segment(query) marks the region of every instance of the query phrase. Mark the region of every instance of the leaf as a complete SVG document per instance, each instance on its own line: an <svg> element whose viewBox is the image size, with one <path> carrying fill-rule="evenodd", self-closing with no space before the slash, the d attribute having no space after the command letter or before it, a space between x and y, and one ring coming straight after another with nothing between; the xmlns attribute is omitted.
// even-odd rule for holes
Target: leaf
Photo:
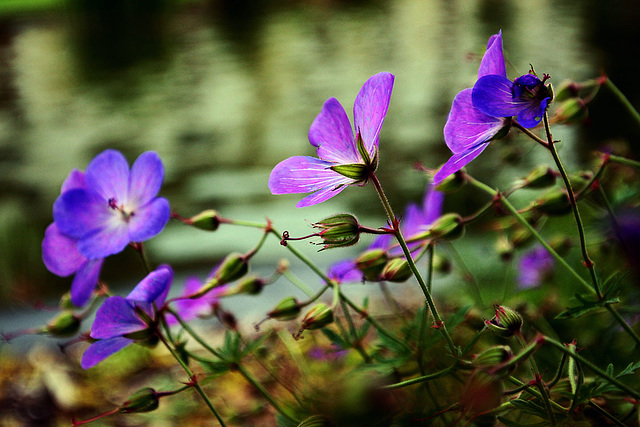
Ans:
<svg viewBox="0 0 640 427"><path fill-rule="evenodd" d="M322 328L321 331L331 342L332 343L343 349L350 348L352 347L349 343L342 338L339 334L332 330L328 328Z"/></svg>
<svg viewBox="0 0 640 427"><path fill-rule="evenodd" d="M204 361L198 361L202 365L206 372L215 376L218 376L226 373L231 370L232 364L228 362L224 361L212 361L208 362Z"/></svg>
<svg viewBox="0 0 640 427"><path fill-rule="evenodd" d="M520 399L514 399L509 402L518 409L526 413L530 414L535 415L544 419L548 419L548 415L543 407L531 401L524 400Z"/></svg>

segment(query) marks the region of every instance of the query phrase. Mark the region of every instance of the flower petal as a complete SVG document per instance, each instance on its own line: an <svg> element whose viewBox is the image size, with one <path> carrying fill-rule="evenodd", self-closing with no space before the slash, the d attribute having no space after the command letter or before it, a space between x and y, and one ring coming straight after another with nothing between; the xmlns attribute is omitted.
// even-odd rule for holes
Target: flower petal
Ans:
<svg viewBox="0 0 640 427"><path fill-rule="evenodd" d="M129 241L127 223L118 216L115 216L100 224L100 228L94 229L92 233L86 236L78 241L78 250L86 257L90 259L105 258L109 256L120 252L128 245Z"/></svg>
<svg viewBox="0 0 640 427"><path fill-rule="evenodd" d="M60 195L54 203L53 210L54 221L62 233L76 239L80 239L104 227L104 224L112 221L117 214L114 210L110 208L106 200L96 193L86 189L80 189L76 188Z"/></svg>
<svg viewBox="0 0 640 427"><path fill-rule="evenodd" d="M133 340L121 337L115 337L117 338L106 339L95 342L88 347L83 354L81 361L81 365L83 369L88 369L94 366L98 363L121 350L131 344Z"/></svg>
<svg viewBox="0 0 640 427"><path fill-rule="evenodd" d="M91 337L99 339L111 338L143 330L148 327L137 315L135 311L136 305L131 301L119 296L113 296L106 299L96 313L95 319L91 328Z"/></svg>
<svg viewBox="0 0 640 427"><path fill-rule="evenodd" d="M335 196L341 192L346 188L346 185L340 185L336 187L334 185L320 190L304 198L295 205L299 208L311 206L325 201Z"/></svg>
<svg viewBox="0 0 640 427"><path fill-rule="evenodd" d="M128 186L128 204L134 208L145 204L152 200L158 193L162 184L164 174L164 170L162 162L159 156L154 152L145 152L138 157L134 163L131 169Z"/></svg>
<svg viewBox="0 0 640 427"><path fill-rule="evenodd" d="M74 189L79 188L86 188L86 184L84 172L76 169L73 169L67 177L63 183L61 189L61 193Z"/></svg>
<svg viewBox="0 0 640 427"><path fill-rule="evenodd" d="M128 200L129 182L129 166L124 156L119 151L113 150L106 150L94 158L87 167L85 175L87 187L95 191L99 194L106 200L115 199L118 204L126 204Z"/></svg>
<svg viewBox="0 0 640 427"><path fill-rule="evenodd" d="M126 298L127 300L154 303L159 307L164 303L170 287L173 277L173 272L170 266L166 265L162 265L147 275L131 292Z"/></svg>
<svg viewBox="0 0 640 427"><path fill-rule="evenodd" d="M357 269L355 262L351 259L346 259L337 262L331 265L328 270L327 274L330 279L334 280L339 283L356 282L362 282L364 279L363 275L361 271Z"/></svg>
<svg viewBox="0 0 640 427"><path fill-rule="evenodd" d="M536 126L540 123L547 107L550 98L546 98L539 103L534 101L526 108L524 109L518 114L517 119L518 123L527 128L531 128Z"/></svg>
<svg viewBox="0 0 640 427"><path fill-rule="evenodd" d="M434 185L432 184L427 188L423 203L423 220L425 225L431 225L435 220L439 218L442 214L444 199L444 193L441 192L434 189Z"/></svg>
<svg viewBox="0 0 640 427"><path fill-rule="evenodd" d="M45 231L45 236L42 243L42 253L43 261L47 269L54 274L63 277L71 275L79 269L87 259L79 253L77 249L77 240L71 238L61 232L55 223L51 223Z"/></svg>
<svg viewBox="0 0 640 427"><path fill-rule="evenodd" d="M493 138L501 129L507 125L505 119L498 117L492 117L481 112L472 104L472 97L473 89L469 88L458 93L454 99L451 110L444 128L444 135L446 144L454 154L463 152L481 143L486 142Z"/></svg>
<svg viewBox="0 0 640 427"><path fill-rule="evenodd" d="M505 77L497 75L487 75L480 78L474 86L472 94L472 101L474 106L484 114L495 117L509 117L518 115L519 112L530 105L531 100L525 100L518 97L514 98L512 89L514 84L510 80Z"/></svg>
<svg viewBox="0 0 640 427"><path fill-rule="evenodd" d="M503 46L501 32L490 37L488 42L486 51L481 62L478 73L478 79L486 75L496 74L506 78L506 70L503 52Z"/></svg>
<svg viewBox="0 0 640 427"><path fill-rule="evenodd" d="M450 175L458 171L478 156L489 144L487 143L479 143L476 147L472 147L466 151L455 154L438 170L433 179L433 184L437 185Z"/></svg>
<svg viewBox="0 0 640 427"><path fill-rule="evenodd" d="M370 77L363 86L357 96L354 105L354 121L356 133L359 133L370 156L374 155L378 148L379 142L379 134L388 109L395 76L387 72L383 72Z"/></svg>
<svg viewBox="0 0 640 427"><path fill-rule="evenodd" d="M358 152L354 142L354 137L350 122L344 109L340 103L334 98L330 98L325 102L321 111L312 124L309 131L309 140L311 144L318 148L317 153L320 158L326 160L339 163L362 163L362 160Z"/></svg>
<svg viewBox="0 0 640 427"><path fill-rule="evenodd" d="M347 185L356 182L330 169L335 163L322 160L307 156L293 156L279 163L272 171L269 180L269 188L273 194L279 194L302 193L315 191L327 187L335 187L341 185Z"/></svg>
<svg viewBox="0 0 640 427"><path fill-rule="evenodd" d="M103 259L98 259L94 260L87 260L77 271L72 283L70 292L71 298L71 302L77 307L82 307L87 303L98 281L101 268L103 263Z"/></svg>
<svg viewBox="0 0 640 427"><path fill-rule="evenodd" d="M135 215L129 218L128 227L128 241L141 242L149 239L159 234L167 223L170 217L170 206L168 200L162 197L158 197L145 205L140 207L135 211Z"/></svg>

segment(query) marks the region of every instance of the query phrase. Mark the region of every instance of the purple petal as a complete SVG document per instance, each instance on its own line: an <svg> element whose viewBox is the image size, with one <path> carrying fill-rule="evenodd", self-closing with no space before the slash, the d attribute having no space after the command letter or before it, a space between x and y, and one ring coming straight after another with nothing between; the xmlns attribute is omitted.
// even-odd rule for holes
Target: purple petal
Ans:
<svg viewBox="0 0 640 427"><path fill-rule="evenodd" d="M319 158L339 163L361 163L362 161L355 145L353 132L349 120L345 111L341 104L334 98L330 98L325 102L321 111L312 124L309 133L309 140L311 144L318 148L317 153Z"/></svg>
<svg viewBox="0 0 640 427"><path fill-rule="evenodd" d="M473 106L472 99L472 94L473 90L469 88L458 93L454 99L451 110L444 128L444 135L446 144L451 150L455 154L467 151L470 147L474 147L481 143L491 140L507 123L505 119L486 115Z"/></svg>
<svg viewBox="0 0 640 427"><path fill-rule="evenodd" d="M311 206L325 201L335 196L341 192L346 188L346 185L341 185L337 187L332 186L320 190L310 195L305 197L295 205L299 208Z"/></svg>
<svg viewBox="0 0 640 427"><path fill-rule="evenodd" d="M91 328L91 337L99 339L111 338L143 330L149 327L136 315L134 302L128 300L119 296L113 296L106 299L100 308L97 310L95 318Z"/></svg>
<svg viewBox="0 0 640 427"><path fill-rule="evenodd" d="M128 197L128 205L135 207L144 205L153 199L158 193L162 184L164 173L164 169L160 157L154 152L145 152L139 156L132 166L129 180Z"/></svg>
<svg viewBox="0 0 640 427"><path fill-rule="evenodd" d="M77 240L71 238L61 232L54 222L47 227L42 244L42 253L43 261L47 269L54 274L63 277L71 275L79 269L87 259L79 253L77 249Z"/></svg>
<svg viewBox="0 0 640 427"><path fill-rule="evenodd" d="M84 189L74 189L61 194L54 203L53 212L54 221L62 233L76 239L80 239L102 228L104 223L109 222L115 217L116 212L110 208L106 200L94 192Z"/></svg>
<svg viewBox="0 0 640 427"><path fill-rule="evenodd" d="M542 119L546 110L550 98L545 98L542 102L538 102L534 100L532 100L528 107L524 109L518 114L517 119L518 123L524 127L529 128L534 127L538 125Z"/></svg>
<svg viewBox="0 0 640 427"><path fill-rule="evenodd" d="M80 307L84 306L88 301L98 281L101 268L103 263L103 259L97 259L95 260L87 260L77 271L72 283L70 293L71 297L71 301L75 306Z"/></svg>
<svg viewBox="0 0 640 427"><path fill-rule="evenodd" d="M423 221L423 216L421 210L415 203L411 203L406 207L404 216L401 223L401 229L404 237L408 239L412 236L422 231L422 226L425 225Z"/></svg>
<svg viewBox="0 0 640 427"><path fill-rule="evenodd" d="M105 258L108 256L121 252L127 246L129 242L127 223L119 217L115 217L101 224L101 228L95 229L93 233L86 236L78 241L78 250L86 257L90 259Z"/></svg>
<svg viewBox="0 0 640 427"><path fill-rule="evenodd" d="M434 185L432 184L428 186L423 203L423 207L424 223L427 225L431 225L435 220L439 218L442 214L444 199L444 193L441 192L434 189Z"/></svg>
<svg viewBox="0 0 640 427"><path fill-rule="evenodd" d="M106 200L115 199L118 204L126 204L128 200L129 184L129 167L125 158L119 151L113 150L106 150L94 158L87 167L85 175L87 187L95 191L99 194Z"/></svg>
<svg viewBox="0 0 640 427"><path fill-rule="evenodd" d="M74 168L67 177L63 183L61 189L61 193L74 189L79 188L86 188L86 184L84 172L80 171Z"/></svg>
<svg viewBox="0 0 640 427"><path fill-rule="evenodd" d="M369 154L373 156L378 148L380 130L388 109L395 76L387 72L383 72L370 77L364 84L356 98L354 106L354 121L356 132L359 133Z"/></svg>
<svg viewBox="0 0 640 427"><path fill-rule="evenodd" d="M218 288L215 289L197 299L180 299L175 302L176 311L180 316L182 320L187 322L201 315L205 315L211 313L211 305L214 299L210 298L210 294ZM187 296L193 294L202 286L203 282L199 279L195 277L190 277L186 279L181 296ZM170 324L178 323L174 316L168 315L166 320Z"/></svg>
<svg viewBox="0 0 640 427"><path fill-rule="evenodd" d="M128 241L139 242L147 240L159 234L167 223L170 217L170 208L168 200L162 197L158 197L135 211L135 215L129 218L128 227Z"/></svg>
<svg viewBox="0 0 640 427"><path fill-rule="evenodd" d="M334 280L339 283L356 282L363 282L363 275L361 271L357 269L354 261L350 259L345 259L347 260L342 260L335 263L330 266L327 274L330 279Z"/></svg>
<svg viewBox="0 0 640 427"><path fill-rule="evenodd" d="M535 248L523 255L518 264L518 283L521 288L530 288L539 285L547 274L551 271L554 265L554 258L543 246L536 246Z"/></svg>
<svg viewBox="0 0 640 427"><path fill-rule="evenodd" d="M498 34L491 36L488 42L486 51L481 62L478 73L478 79L486 75L496 74L506 78L506 71L505 62L503 54L503 44L500 30Z"/></svg>
<svg viewBox="0 0 640 427"><path fill-rule="evenodd" d="M514 98L513 89L513 83L505 77L497 75L486 75L478 80L474 86L472 94L472 101L474 106L484 114L495 117L507 117L516 116L522 110L528 107L531 101L522 99L518 97Z"/></svg>
<svg viewBox="0 0 640 427"><path fill-rule="evenodd" d="M88 369L94 366L98 363L121 350L134 342L128 338L117 337L116 338L106 339L95 342L88 347L83 354L81 361L81 365L83 369Z"/></svg>
<svg viewBox="0 0 640 427"><path fill-rule="evenodd" d="M271 172L268 185L273 194L279 194L302 193L315 191L326 187L350 184L354 183L355 181L337 173L330 168L337 164L307 156L293 156L279 163Z"/></svg>
<svg viewBox="0 0 640 427"><path fill-rule="evenodd" d="M477 146L473 147L468 150L454 155L438 170L433 179L433 184L437 185L450 175L458 171L478 156L489 144L487 143L482 143Z"/></svg>
<svg viewBox="0 0 640 427"><path fill-rule="evenodd" d="M378 236L377 236L375 240L369 245L367 249L380 249L387 250L391 245L393 238L394 237L388 234L383 234Z"/></svg>
<svg viewBox="0 0 640 427"><path fill-rule="evenodd" d="M154 303L159 307L164 303L170 287L173 277L173 272L170 266L166 265L162 265L155 270L147 275L132 291L126 298L127 300L134 301L140 301Z"/></svg>

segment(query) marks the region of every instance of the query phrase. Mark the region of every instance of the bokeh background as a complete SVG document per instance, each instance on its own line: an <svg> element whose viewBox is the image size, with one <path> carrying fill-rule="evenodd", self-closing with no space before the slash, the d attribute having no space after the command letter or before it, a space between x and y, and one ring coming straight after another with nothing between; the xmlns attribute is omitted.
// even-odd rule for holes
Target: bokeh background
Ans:
<svg viewBox="0 0 640 427"><path fill-rule="evenodd" d="M106 148L120 149L131 162L143 151L154 150L163 158L166 174L162 193L184 217L212 207L227 217L256 221L269 217L277 227L298 235L309 233L309 223L338 212L349 211L371 226L385 223L373 188L350 188L330 202L304 209L294 208L298 196L271 196L266 184L272 166L290 155L315 155L307 139L308 128L328 97L337 97L351 116L352 101L367 77L384 70L397 75L391 103L381 138L380 176L398 212L408 201L419 201L427 179L411 166L417 162L434 169L450 157L441 133L453 98L458 91L473 84L488 37L502 29L510 77L526 73L531 63L539 73L549 73L556 85L568 78L579 82L606 72L635 105L640 105L640 83L637 77L640 10L635 1L602 1L398 0L315 0L311 1L241 0L0 0L0 309L5 329L17 313L30 312L36 301L53 301L68 290L71 280L50 275L41 262L40 244L62 182L72 168L84 169L91 158ZM226 252L248 250L257 240L256 231L227 227L211 235L171 222L162 234L147 244L153 263L168 262L180 272L210 269ZM563 157L571 168L585 165L589 152L604 141L638 154L638 132L631 126L610 125L612 117L625 114L606 92L591 106L595 118L576 128L555 127L554 136L562 140ZM500 187L540 162L550 162L545 153L520 140L520 144L494 144L468 170ZM138 281L141 265L131 250L109 259L103 270L105 281ZM466 194L464 199L449 197L446 210L470 211L474 197ZM275 242L257 261L269 265L287 254ZM355 252L347 249L314 256L321 266ZM469 264L490 265L480 257L469 256ZM488 243L473 250L486 254ZM303 246L313 256L316 248Z"/></svg>

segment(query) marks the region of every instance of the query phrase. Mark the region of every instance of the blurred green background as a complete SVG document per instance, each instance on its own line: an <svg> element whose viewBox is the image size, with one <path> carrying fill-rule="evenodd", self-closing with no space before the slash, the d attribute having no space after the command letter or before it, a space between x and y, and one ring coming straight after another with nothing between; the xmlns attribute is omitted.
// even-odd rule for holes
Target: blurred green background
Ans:
<svg viewBox="0 0 640 427"><path fill-rule="evenodd" d="M84 169L92 157L106 148L120 149L131 163L143 150L155 150L163 158L166 174L162 193L179 213L187 217L210 207L227 217L257 221L269 217L279 229L300 235L309 233L308 223L337 212L352 211L367 225L382 225L384 217L372 188L351 188L329 202L302 210L294 207L299 196L272 196L267 187L269 172L276 163L290 155L315 155L307 139L308 128L328 97L337 97L350 115L354 99L367 77L384 70L397 75L391 103L381 138L380 176L398 212L408 200L420 200L426 179L411 167L416 161L434 169L450 156L441 133L453 98L458 91L473 84L488 37L502 29L510 77L527 73L531 62L539 73L549 73L555 86L566 79L581 81L606 72L636 105L640 105L636 47L640 37L637 24L640 13L635 1L580 1L546 0L533 2L461 0L330 1L220 0L198 1L158 0L0 0L0 286L0 305L32 304L36 300L56 297L68 290L71 278L56 278L41 265L40 244L61 184L72 168ZM247 251L257 240L256 230L224 229L211 235L173 223L147 245L153 263L168 262L179 269L209 268L230 250ZM555 127L553 137L563 140L563 157L572 168L586 162L586 154L603 141L637 144L638 132L625 126L610 127L612 115L624 114L606 93L591 107L595 117L580 127ZM495 143L468 170L497 187L542 161L551 164L547 154L530 144L505 148ZM103 270L105 278L121 278L134 268L138 278L140 262L129 252L110 258ZM446 208L468 212L474 198L452 198ZM322 265L355 252L349 250L323 253L315 258ZM266 264L286 255L276 244L259 259Z"/></svg>

